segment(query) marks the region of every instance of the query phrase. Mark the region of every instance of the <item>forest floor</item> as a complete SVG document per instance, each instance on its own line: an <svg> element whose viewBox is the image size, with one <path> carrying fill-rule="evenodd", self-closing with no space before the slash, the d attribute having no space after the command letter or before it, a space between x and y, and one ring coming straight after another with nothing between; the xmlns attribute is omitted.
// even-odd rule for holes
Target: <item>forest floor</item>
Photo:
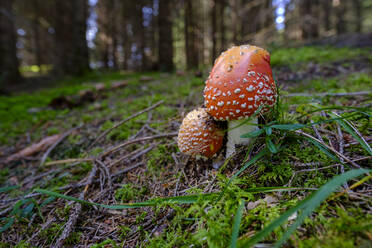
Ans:
<svg viewBox="0 0 372 248"><path fill-rule="evenodd" d="M202 105L204 81L208 75L208 68L200 75L180 71L172 74L156 72L140 73L119 72L111 73L93 72L81 78L69 78L55 82L52 87L0 97L0 247L214 247L243 246L251 242L260 244L255 247L269 247L284 236L293 224L300 223L285 243L285 247L372 247L372 177L366 171L348 180L338 177L339 189L333 178L359 168L372 169L370 144L372 140L371 108L372 104L372 58L370 50L326 47L303 47L299 48L276 48L272 50L272 65L280 91L280 101L277 107L275 123L266 124L251 146L241 148L218 169L213 167L213 160L197 160L180 153L177 147L176 136L183 117L190 111ZM255 235L281 216L285 219L260 238ZM320 194L314 196L313 192L321 192L326 200L321 200ZM284 218L284 213L294 207L292 213ZM275 128L272 124L283 124L282 128ZM324 192L334 188L330 196ZM303 199L311 199L303 205Z"/></svg>

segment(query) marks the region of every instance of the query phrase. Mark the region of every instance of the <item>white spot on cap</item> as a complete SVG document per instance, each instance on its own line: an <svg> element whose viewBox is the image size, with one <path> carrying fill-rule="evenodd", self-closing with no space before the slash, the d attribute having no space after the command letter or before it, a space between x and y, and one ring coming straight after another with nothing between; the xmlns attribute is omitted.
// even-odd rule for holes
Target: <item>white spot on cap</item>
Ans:
<svg viewBox="0 0 372 248"><path fill-rule="evenodd" d="M241 105L242 108L246 108L246 103L244 103L242 104Z"/></svg>
<svg viewBox="0 0 372 248"><path fill-rule="evenodd" d="M232 103L229 101L227 101L226 105L230 105Z"/></svg>
<svg viewBox="0 0 372 248"><path fill-rule="evenodd" d="M239 98L244 99L245 95L243 94L242 93L239 97Z"/></svg>
<svg viewBox="0 0 372 248"><path fill-rule="evenodd" d="M223 103L225 102L221 101L216 104L221 107L225 104Z"/></svg>
<svg viewBox="0 0 372 248"><path fill-rule="evenodd" d="M239 113L240 111L240 109L236 109L236 113Z"/></svg>
<svg viewBox="0 0 372 248"><path fill-rule="evenodd" d="M249 92L253 92L254 88L251 84L250 86L245 89Z"/></svg>
<svg viewBox="0 0 372 248"><path fill-rule="evenodd" d="M227 91L228 96L231 96L231 92L229 91Z"/></svg>
<svg viewBox="0 0 372 248"><path fill-rule="evenodd" d="M241 90L242 89L238 88L234 90L234 94L235 92L237 94L241 92Z"/></svg>

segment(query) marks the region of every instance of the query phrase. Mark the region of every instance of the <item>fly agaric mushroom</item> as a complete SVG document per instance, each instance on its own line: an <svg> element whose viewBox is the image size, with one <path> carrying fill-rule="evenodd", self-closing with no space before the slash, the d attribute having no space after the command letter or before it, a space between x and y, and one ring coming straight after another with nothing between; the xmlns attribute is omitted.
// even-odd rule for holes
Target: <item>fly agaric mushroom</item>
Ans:
<svg viewBox="0 0 372 248"><path fill-rule="evenodd" d="M241 125L244 120L252 117L257 110L263 113L268 111L276 102L276 86L274 82L270 65L270 54L265 50L255 46L245 45L240 46L235 46L222 53L216 61L208 78L206 84L204 91L204 104L208 113L216 120L223 121L228 121L228 136L226 157L229 157L235 150L235 144L248 144L250 140L241 138L241 135L253 131L257 127L250 125ZM257 123L257 118L252 118L252 122Z"/></svg>
<svg viewBox="0 0 372 248"><path fill-rule="evenodd" d="M206 111L205 108L199 108L194 110L187 114L182 123L179 130L178 139L178 146L181 152L191 155L196 156L201 156L209 158L218 152L221 148L223 144L224 132L213 119Z"/></svg>

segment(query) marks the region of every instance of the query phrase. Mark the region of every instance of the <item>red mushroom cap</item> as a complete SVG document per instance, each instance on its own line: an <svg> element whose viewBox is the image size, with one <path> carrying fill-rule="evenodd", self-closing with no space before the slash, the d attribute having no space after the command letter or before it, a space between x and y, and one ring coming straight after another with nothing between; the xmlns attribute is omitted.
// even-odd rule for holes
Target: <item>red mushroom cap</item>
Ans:
<svg viewBox="0 0 372 248"><path fill-rule="evenodd" d="M218 126L213 119L205 110L205 108L199 108L194 110L187 114L182 123L179 130L178 139L178 146L181 152L191 155L201 155L207 157L211 157L220 150L223 144L224 133L222 129L218 127Z"/></svg>
<svg viewBox="0 0 372 248"><path fill-rule="evenodd" d="M235 120L250 117L258 109L262 106L262 111L268 111L267 106L273 105L276 101L276 86L274 82L270 65L270 54L265 50L255 46L245 45L240 46L235 46L222 53L216 61L208 78L206 84L204 91L204 104L209 114L213 116L216 120Z"/></svg>

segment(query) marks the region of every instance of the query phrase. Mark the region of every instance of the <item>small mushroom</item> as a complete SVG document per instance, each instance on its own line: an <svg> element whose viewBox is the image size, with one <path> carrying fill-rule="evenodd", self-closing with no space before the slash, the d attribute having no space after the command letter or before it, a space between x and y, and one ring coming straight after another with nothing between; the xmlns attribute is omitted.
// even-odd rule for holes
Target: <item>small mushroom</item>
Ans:
<svg viewBox="0 0 372 248"><path fill-rule="evenodd" d="M275 104L277 96L277 92L270 65L270 54L265 50L256 46L244 45L241 46L235 46L222 53L216 61L208 78L206 84L204 91L204 103L206 110L215 120L224 121L228 121L228 136L226 156L227 157L234 153L236 144L248 144L250 140L241 138L241 135L252 131L256 129L256 125L241 125L244 120L252 117L258 109L261 114L267 112ZM257 116L251 120L257 124ZM239 124L241 126L236 128Z"/></svg>
<svg viewBox="0 0 372 248"><path fill-rule="evenodd" d="M206 111L205 108L199 108L194 110L187 114L182 123L179 130L178 137L178 146L181 152L194 156L201 156L209 158L216 154L221 148L223 144L224 132L213 119Z"/></svg>

